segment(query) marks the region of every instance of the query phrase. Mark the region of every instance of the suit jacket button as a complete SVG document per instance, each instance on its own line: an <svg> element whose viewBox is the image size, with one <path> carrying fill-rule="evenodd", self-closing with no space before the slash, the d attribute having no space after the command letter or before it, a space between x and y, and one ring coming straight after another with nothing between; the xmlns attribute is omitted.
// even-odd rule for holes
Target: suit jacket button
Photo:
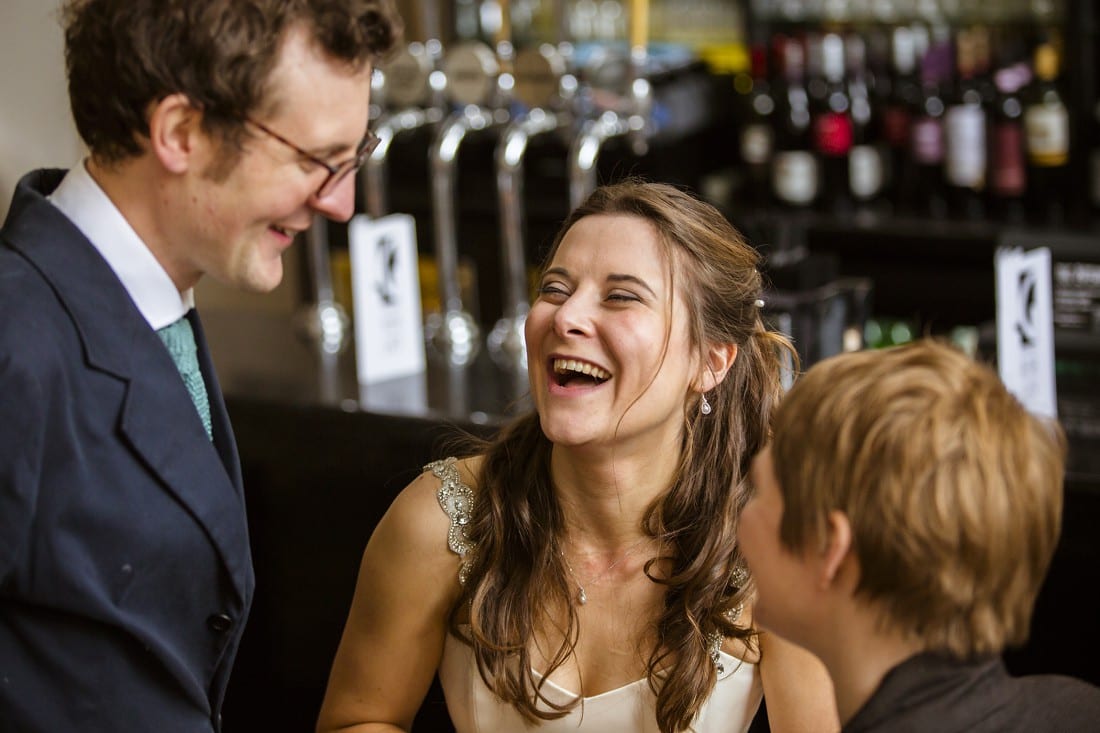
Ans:
<svg viewBox="0 0 1100 733"><path fill-rule="evenodd" d="M228 615L224 613L219 613L209 616L206 622L209 629L219 633L223 633L229 630L233 624L232 618Z"/></svg>

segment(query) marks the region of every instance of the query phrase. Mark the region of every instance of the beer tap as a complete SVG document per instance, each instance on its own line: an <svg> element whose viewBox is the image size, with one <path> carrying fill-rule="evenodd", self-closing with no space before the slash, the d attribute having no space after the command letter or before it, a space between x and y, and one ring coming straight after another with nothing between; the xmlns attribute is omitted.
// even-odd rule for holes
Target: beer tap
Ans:
<svg viewBox="0 0 1100 733"><path fill-rule="evenodd" d="M334 297L333 278L327 219L318 216L314 218L308 231L304 233L306 255L304 268L310 290L309 299L294 315L294 324L300 336L318 346L323 358L328 360L345 349L349 341L350 320L344 308ZM410 109L411 117L431 118L429 111L418 112L409 107L429 99L429 109L442 107L441 103L436 103L438 96L429 97L425 90L439 84L434 70L441 46L437 39L421 44L413 43L386 66L386 71L376 70L372 77L371 106L376 109L387 103ZM393 123L380 120L375 131L382 139L365 166L359 182L365 192L368 214L376 217L385 213L384 186L386 154L395 133L416 127L409 116L391 115ZM421 2L425 25L431 38L438 39L440 30L435 3L431 0Z"/></svg>
<svg viewBox="0 0 1100 733"><path fill-rule="evenodd" d="M422 0L420 7L427 39L423 42L413 41L378 68L372 81L372 105L388 110L379 115L373 126L379 142L360 174L366 211L373 219L388 214L387 185L388 156L391 144L398 135L437 124L443 119L445 78L439 67L443 52L437 8L434 0Z"/></svg>
<svg viewBox="0 0 1100 733"><path fill-rule="evenodd" d="M447 97L458 109L442 122L430 149L435 250L441 310L428 316L425 325L425 338L430 348L453 366L465 366L472 363L480 348L480 332L475 319L464 309L459 285L456 202L456 165L460 146L469 133L498 127L509 120L508 105L513 79L510 73L502 73L501 64L510 65L512 48L507 36L507 5L502 3L504 20L497 42L497 54L481 41L465 41L451 48L443 61Z"/></svg>
<svg viewBox="0 0 1100 733"><path fill-rule="evenodd" d="M632 0L629 21L629 43L630 57L627 89L625 96L615 108L603 110L598 116L584 123L570 150L570 207L577 207L596 186L596 167L600 152L606 142L612 138L626 136L635 155L644 155L648 150L648 141L653 129L651 110L653 102L651 85L646 75L649 4L647 0Z"/></svg>
<svg viewBox="0 0 1100 733"><path fill-rule="evenodd" d="M487 345L491 356L499 366L516 370L525 369L527 364L524 331L529 302L524 234L523 162L530 140L537 136L559 132L571 128L573 116L569 108L577 88L576 77L567 71L572 46L560 39L558 45L546 44L521 50L515 55L515 98L529 108L528 112L509 123L502 134L495 156L500 217L505 299L504 313L487 337ZM555 8L560 14L560 0Z"/></svg>
<svg viewBox="0 0 1100 733"><path fill-rule="evenodd" d="M312 301L301 307L295 315L295 325L299 335L318 346L322 355L334 355L340 353L347 346L350 321L344 309L334 298L328 235L328 220L320 216L314 216L310 229L305 232L306 267L310 281Z"/></svg>

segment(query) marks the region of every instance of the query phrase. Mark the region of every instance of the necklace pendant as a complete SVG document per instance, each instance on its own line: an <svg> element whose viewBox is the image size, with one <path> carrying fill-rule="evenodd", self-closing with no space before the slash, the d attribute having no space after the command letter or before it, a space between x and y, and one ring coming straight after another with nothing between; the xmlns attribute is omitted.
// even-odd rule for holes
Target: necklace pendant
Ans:
<svg viewBox="0 0 1100 733"><path fill-rule="evenodd" d="M583 587L579 587L578 600L581 605L585 605L587 602L587 595Z"/></svg>

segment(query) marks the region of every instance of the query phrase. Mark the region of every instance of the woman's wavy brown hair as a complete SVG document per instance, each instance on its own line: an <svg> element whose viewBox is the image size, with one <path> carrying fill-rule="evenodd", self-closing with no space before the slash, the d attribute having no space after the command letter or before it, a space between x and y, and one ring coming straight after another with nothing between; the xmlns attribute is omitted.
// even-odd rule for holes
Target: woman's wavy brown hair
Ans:
<svg viewBox="0 0 1100 733"><path fill-rule="evenodd" d="M184 93L203 114L202 123L207 133L218 133L230 152L240 149L246 117L272 101L268 97L268 80L288 30L301 23L310 29L312 38L326 54L355 68L381 59L393 49L403 29L391 0L67 0L62 9L66 47L65 52L70 102L77 129L97 160L108 165L142 153L141 138L149 136L147 113L149 105L175 93Z"/></svg>
<svg viewBox="0 0 1100 733"><path fill-rule="evenodd" d="M756 301L763 297L758 254L715 208L672 186L630 180L597 189L563 224L545 262L550 263L566 232L581 218L601 214L637 216L651 223L667 256L669 271L688 305L692 341L702 357L706 343L737 343L738 356L722 382L707 394L713 413L702 416L696 392L686 393L683 416L684 436L676 481L645 513L642 530L658 541L671 572L659 578L652 573L654 559L646 565L647 576L667 587L662 610L654 625L656 644L649 657L647 676L657 696L656 717L662 732L686 730L715 686L717 672L708 652L708 636L716 632L756 645L753 629L738 624L728 613L747 598L752 583L735 584L732 573L742 565L736 534L737 519L749 493L746 483L749 461L767 440L774 407L781 394L782 364L798 362L786 338L765 328ZM551 444L541 430L537 413L518 418L489 442L475 447L486 456L478 481L478 499L469 537L475 544L468 581L450 619L452 632L472 645L480 673L488 687L530 721L560 717L577 704L554 705L541 694L541 681L570 656L578 636L578 622L566 567L558 549L565 523L549 472ZM562 643L541 678L533 673L528 646L536 629L552 628L548 608L568 608ZM464 628L468 608L469 632Z"/></svg>

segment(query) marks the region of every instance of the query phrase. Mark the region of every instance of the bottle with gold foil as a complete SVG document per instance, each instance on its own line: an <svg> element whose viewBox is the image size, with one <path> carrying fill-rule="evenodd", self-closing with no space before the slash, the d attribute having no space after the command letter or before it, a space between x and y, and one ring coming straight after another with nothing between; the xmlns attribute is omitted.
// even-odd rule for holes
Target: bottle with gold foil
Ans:
<svg viewBox="0 0 1100 733"><path fill-rule="evenodd" d="M1033 64L1034 80L1031 87L1024 113L1028 166L1028 213L1039 223L1057 226L1065 222L1065 204L1070 198L1067 175L1070 150L1069 116L1067 107L1058 87L1060 68L1059 52L1052 42L1044 42L1035 47Z"/></svg>

